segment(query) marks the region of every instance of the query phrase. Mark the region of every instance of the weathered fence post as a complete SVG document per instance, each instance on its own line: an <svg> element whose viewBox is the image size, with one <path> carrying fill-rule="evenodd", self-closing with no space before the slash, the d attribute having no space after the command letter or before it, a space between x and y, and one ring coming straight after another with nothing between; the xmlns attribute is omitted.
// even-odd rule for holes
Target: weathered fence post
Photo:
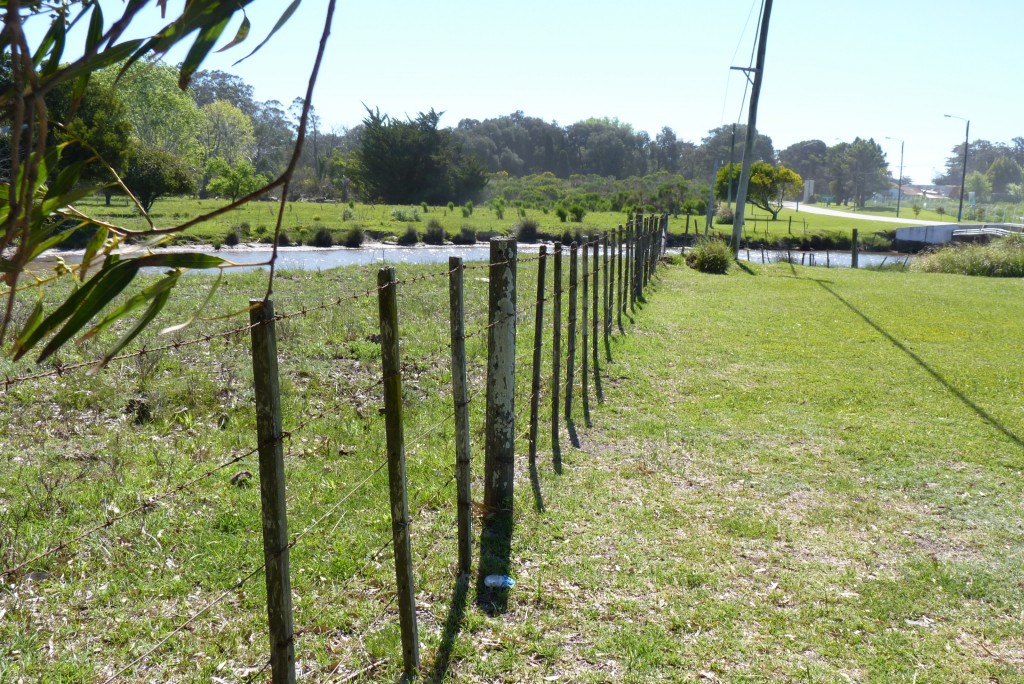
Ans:
<svg viewBox="0 0 1024 684"><path fill-rule="evenodd" d="M492 238L490 245L486 422L485 431L485 485L484 500L485 506L495 511L512 511L514 490L515 422L514 400L516 355L516 282L517 248L516 241L511 238Z"/></svg>
<svg viewBox="0 0 1024 684"><path fill-rule="evenodd" d="M572 422L572 413L573 393L575 378L575 366L577 323L577 291L578 269L578 244L574 241L570 247L569 303L568 338L566 365L565 408L564 416L567 425Z"/></svg>
<svg viewBox="0 0 1024 684"><path fill-rule="evenodd" d="M561 333L562 277L562 246L561 242L554 242L552 328L553 326L552 346L551 405L551 436L553 453L557 454L559 449L559 416L561 404L560 392L561 370Z"/></svg>
<svg viewBox="0 0 1024 684"><path fill-rule="evenodd" d="M636 253L635 224L635 219L631 219L627 226L627 276L626 278L629 296L629 301L630 311L635 313L635 289L634 285L635 275L635 257Z"/></svg>
<svg viewBox="0 0 1024 684"><path fill-rule="evenodd" d="M593 239L593 262L592 325L591 345L595 392L599 403L603 401L603 392L600 377L598 330L600 317L598 312L600 283L600 249L601 237L596 235Z"/></svg>
<svg viewBox="0 0 1024 684"><path fill-rule="evenodd" d="M416 672L419 666L418 634L415 607L415 590L411 550L404 441L402 383L398 328L397 285L393 266L378 270L378 295L380 326L386 442L393 540L404 670L407 676Z"/></svg>
<svg viewBox="0 0 1024 684"><path fill-rule="evenodd" d="M858 269L859 255L858 229L854 228L852 231L851 258L851 267L854 269Z"/></svg>
<svg viewBox="0 0 1024 684"><path fill-rule="evenodd" d="M271 652L272 681L276 684L295 683L293 617L289 562L289 544L287 520L282 424L274 311L272 300L250 300L250 317L258 448L267 605Z"/></svg>
<svg viewBox="0 0 1024 684"><path fill-rule="evenodd" d="M534 337L530 414L529 441L529 460L531 464L536 461L538 428L539 424L539 406L541 378L543 328L543 312L545 297L545 282L547 251L546 245L541 245L539 249Z"/></svg>
<svg viewBox="0 0 1024 684"><path fill-rule="evenodd" d="M603 262L603 326L604 342L606 354L606 360L610 362L612 360L610 343L611 319L610 296L610 267L609 258L610 254L609 235L607 230L602 234Z"/></svg>
<svg viewBox="0 0 1024 684"><path fill-rule="evenodd" d="M472 546L471 471L471 459L469 429L469 401L467 383L464 316L463 262L461 257L451 256L449 260L449 288L450 312L452 393L455 414L456 440L457 518L458 534L458 563L460 576L469 574L472 563Z"/></svg>
<svg viewBox="0 0 1024 684"><path fill-rule="evenodd" d="M618 250L617 261L617 273L616 304L615 306L617 322L620 333L624 333L624 328L622 319L623 309L623 291L624 283L623 276L624 268L623 264L624 248L624 229L622 225L619 225L617 233L617 246Z"/></svg>
<svg viewBox="0 0 1024 684"><path fill-rule="evenodd" d="M582 274L583 272L581 299L581 308L582 312L581 323L582 362L581 387L584 421L587 427L591 426L589 399L589 382L588 378L589 370L589 335L588 318L589 300L588 296L589 266L588 260L589 236L582 236Z"/></svg>

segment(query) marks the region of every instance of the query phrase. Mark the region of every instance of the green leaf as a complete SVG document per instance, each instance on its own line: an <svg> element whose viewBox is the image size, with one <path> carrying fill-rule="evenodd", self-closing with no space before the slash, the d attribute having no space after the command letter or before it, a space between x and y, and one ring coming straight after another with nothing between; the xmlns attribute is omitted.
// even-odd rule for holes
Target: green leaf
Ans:
<svg viewBox="0 0 1024 684"><path fill-rule="evenodd" d="M102 271L95 276L99 281L95 284L66 318L67 321L44 348L37 359L37 363L43 361L55 352L77 333L85 324L95 316L130 284L139 271L135 260L120 262L108 270ZM50 317L40 325L39 330L53 330L60 321L50 324Z"/></svg>
<svg viewBox="0 0 1024 684"><path fill-rule="evenodd" d="M300 4L302 0L293 0L281 16L271 31L263 41L252 50L249 54L235 62L233 66L238 64L252 56L262 48L270 39L290 18Z"/></svg>
<svg viewBox="0 0 1024 684"><path fill-rule="evenodd" d="M218 53L223 52L241 43L248 37L250 30L250 23L248 17L243 14L243 20L234 38L227 44L216 51Z"/></svg>
<svg viewBox="0 0 1024 684"><path fill-rule="evenodd" d="M85 52L88 53L98 48L103 35L104 20L101 7L99 2L94 4L86 39L85 46Z"/></svg>
<svg viewBox="0 0 1024 684"><path fill-rule="evenodd" d="M106 366L112 358L138 335L156 316L168 301L170 293L170 289L164 291L155 297L145 313L136 323L105 355L98 364L100 368Z"/></svg>
<svg viewBox="0 0 1024 684"><path fill-rule="evenodd" d="M97 226L97 230L90 240L86 247L80 265L79 276L80 280L85 278L89 267L94 257L104 245L109 235L109 229L104 226Z"/></svg>
<svg viewBox="0 0 1024 684"><path fill-rule="evenodd" d="M46 75L54 73L59 67L63 55L65 44L65 26L63 21L58 21L60 28L55 35L53 46L50 52L50 56L46 64L41 70L41 74Z"/></svg>
<svg viewBox="0 0 1024 684"><path fill-rule="evenodd" d="M217 23L202 30L194 42L180 68L178 86L183 90L187 90L192 74L197 70L211 50L230 19L230 15Z"/></svg>
<svg viewBox="0 0 1024 684"><path fill-rule="evenodd" d="M169 253L151 254L132 260L141 267L161 267L195 269L203 269L216 268L228 262L224 259L211 255L187 252L173 252Z"/></svg>
<svg viewBox="0 0 1024 684"><path fill-rule="evenodd" d="M63 45L63 36L65 29L64 18L61 14L52 19L50 26L39 45L32 59L34 65L38 68L45 56L50 53L53 48L58 41L58 36L61 36L60 41Z"/></svg>
<svg viewBox="0 0 1024 684"><path fill-rule="evenodd" d="M107 315L82 336L78 342L87 341L103 331L118 320L150 300L173 288L182 274L180 270L174 270L169 275L130 297L119 307Z"/></svg>

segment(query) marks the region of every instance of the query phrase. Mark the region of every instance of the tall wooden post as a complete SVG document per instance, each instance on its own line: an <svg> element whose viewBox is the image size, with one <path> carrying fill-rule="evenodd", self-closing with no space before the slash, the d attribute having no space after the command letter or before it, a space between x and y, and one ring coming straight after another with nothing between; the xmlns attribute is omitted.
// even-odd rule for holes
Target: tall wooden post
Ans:
<svg viewBox="0 0 1024 684"><path fill-rule="evenodd" d="M569 303L568 338L566 365L565 405L564 414L566 425L572 421L572 413L573 393L575 378L575 367L577 324L577 291L578 269L578 244L574 241L570 247Z"/></svg>
<svg viewBox="0 0 1024 684"><path fill-rule="evenodd" d="M469 426L469 406L465 346L463 264L462 257L451 256L449 260L449 283L451 351L452 395L454 404L456 435L456 457L455 462L457 486L458 562L460 575L470 573L472 562L471 458Z"/></svg>
<svg viewBox="0 0 1024 684"><path fill-rule="evenodd" d="M601 240L600 236L595 236L593 240L593 252L592 315L591 360L593 364L595 391L598 401L603 401L603 393L600 378L600 368L598 347L599 343L599 308L598 310L600 283L600 250Z"/></svg>
<svg viewBox="0 0 1024 684"><path fill-rule="evenodd" d="M393 541L404 669L406 676L414 675L419 666L418 633L415 605L415 588L412 561L407 493L406 464L404 446L402 383L398 327L397 288L394 267L385 267L378 271L378 289L384 404Z"/></svg>
<svg viewBox="0 0 1024 684"><path fill-rule="evenodd" d="M553 327L551 392L551 435L553 452L557 454L559 439L559 417L561 402L560 391L561 377L561 328L562 282L562 243L554 242L553 295L552 323Z"/></svg>
<svg viewBox="0 0 1024 684"><path fill-rule="evenodd" d="M859 238L858 229L854 228L852 231L851 258L851 266L854 270L858 268L859 256Z"/></svg>
<svg viewBox="0 0 1024 684"><path fill-rule="evenodd" d="M581 268L583 273L581 299L581 333L582 352L581 391L585 425L590 428L591 424L589 398L589 333L588 318L589 300L588 296L589 270L588 254L590 236L582 236L582 263Z"/></svg>
<svg viewBox="0 0 1024 684"><path fill-rule="evenodd" d="M609 235L607 231L602 234L603 260L603 275L604 279L603 284L603 330L606 358L609 362L612 360L610 342L611 319L610 298L610 267L609 258L610 254Z"/></svg>
<svg viewBox="0 0 1024 684"><path fill-rule="evenodd" d="M251 337L256 411L266 589L271 653L271 671L274 684L295 683L293 618L289 562L289 544L287 520L282 424L274 310L272 301L250 300Z"/></svg>
<svg viewBox="0 0 1024 684"><path fill-rule="evenodd" d="M516 241L511 238L492 238L490 245L486 422L485 429L485 482L484 503L489 509L511 511L513 506L515 446L515 419L514 400L516 356L516 282L517 248Z"/></svg>
<svg viewBox="0 0 1024 684"><path fill-rule="evenodd" d="M616 303L615 307L617 323L620 333L624 333L624 328L622 319L623 309L623 294L624 284L623 275L624 229L622 225L619 225L617 233L617 247L618 251L617 258L617 274Z"/></svg>
<svg viewBox="0 0 1024 684"><path fill-rule="evenodd" d="M532 379L531 386L529 440L529 460L531 464L536 461L539 420L539 406L541 382L542 349L543 333L543 312L545 296L545 281L547 253L547 245L540 245L539 251L534 337Z"/></svg>

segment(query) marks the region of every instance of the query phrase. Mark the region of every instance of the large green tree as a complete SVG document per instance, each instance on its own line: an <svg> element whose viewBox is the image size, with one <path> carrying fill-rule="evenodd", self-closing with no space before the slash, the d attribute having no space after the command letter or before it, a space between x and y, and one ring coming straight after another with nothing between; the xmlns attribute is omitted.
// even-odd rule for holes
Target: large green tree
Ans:
<svg viewBox="0 0 1024 684"><path fill-rule="evenodd" d="M364 119L359 148L355 152L353 170L369 198L397 204L427 202L433 204L443 204L449 201L461 202L476 195L486 184L486 172L474 157L463 155L448 129L439 128L441 113L431 110L404 121L395 119L368 108L368 117Z"/></svg>
<svg viewBox="0 0 1024 684"><path fill-rule="evenodd" d="M802 179L796 172L781 164L777 166L759 160L751 165L747 196L747 202L770 213L773 220L777 219L778 214L782 207L784 198L788 195L799 191L802 186ZM726 199L729 192L729 183L738 181L741 171L741 164L737 163L720 168L715 180L715 195L720 200Z"/></svg>
<svg viewBox="0 0 1024 684"><path fill-rule="evenodd" d="M191 170L185 163L170 152L155 147L137 146L129 157L125 174L124 183L139 202L143 209L148 213L157 199L164 196L191 193L195 191L195 184Z"/></svg>

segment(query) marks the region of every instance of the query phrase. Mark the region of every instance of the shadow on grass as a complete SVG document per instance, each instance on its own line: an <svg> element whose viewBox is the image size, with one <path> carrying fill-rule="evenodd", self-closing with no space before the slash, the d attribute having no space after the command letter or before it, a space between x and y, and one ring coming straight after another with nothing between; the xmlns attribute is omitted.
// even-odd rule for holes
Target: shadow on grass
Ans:
<svg viewBox="0 0 1024 684"><path fill-rule="evenodd" d="M736 260L735 262L738 267L748 275L756 275L755 271L752 270L744 261Z"/></svg>
<svg viewBox="0 0 1024 684"><path fill-rule="evenodd" d="M576 429L574 420L570 417L566 417L566 427L572 446L576 449L580 449L581 445L578 433Z"/></svg>
<svg viewBox="0 0 1024 684"><path fill-rule="evenodd" d="M465 615L470 579L468 575L458 577L454 588L437 655L432 669L426 680L432 684L439 684L443 681L449 666L455 641L459 633Z"/></svg>
<svg viewBox="0 0 1024 684"><path fill-rule="evenodd" d="M1024 448L1024 440L1000 422L947 380L923 359L835 291L823 281L812 279L819 286L834 297L890 342L894 346L909 357L943 387L951 393L985 422L1002 434L1018 446Z"/></svg>
<svg viewBox="0 0 1024 684"><path fill-rule="evenodd" d="M485 586L485 577L492 575L508 575L510 568L511 541L513 529L513 520L511 508L489 514L483 522L480 539L480 556L476 590L478 607L488 616L496 617L507 611L508 589L492 588Z"/></svg>

